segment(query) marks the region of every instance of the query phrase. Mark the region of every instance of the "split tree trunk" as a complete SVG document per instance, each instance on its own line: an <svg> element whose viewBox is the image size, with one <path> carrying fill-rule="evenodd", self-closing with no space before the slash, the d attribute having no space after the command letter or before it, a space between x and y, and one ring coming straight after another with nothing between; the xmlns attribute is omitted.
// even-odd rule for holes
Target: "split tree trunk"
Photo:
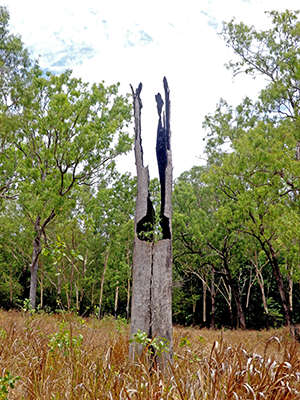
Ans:
<svg viewBox="0 0 300 400"><path fill-rule="evenodd" d="M133 94L135 125L135 156L137 172L137 185L138 183L135 219L135 231L133 261L133 274L131 320L131 339L140 330L146 333L148 338L153 339L165 338L168 343L168 351L154 357L162 369L167 362L172 360L173 341L172 336L172 300L171 296L172 280L172 233L171 225L172 207L171 203L172 185L172 161L170 143L170 111L169 90L166 78L164 78L165 104L165 111L162 117L162 111L164 103L160 94L155 95L159 119L158 123L156 151L161 189L160 225L162 236L160 240L155 241L155 212L151 200L149 190L149 169L143 165L143 153L141 135L141 113L142 103L140 97L142 83L137 89ZM137 355L141 355L144 346L133 341L130 346L130 357L133 361Z"/></svg>

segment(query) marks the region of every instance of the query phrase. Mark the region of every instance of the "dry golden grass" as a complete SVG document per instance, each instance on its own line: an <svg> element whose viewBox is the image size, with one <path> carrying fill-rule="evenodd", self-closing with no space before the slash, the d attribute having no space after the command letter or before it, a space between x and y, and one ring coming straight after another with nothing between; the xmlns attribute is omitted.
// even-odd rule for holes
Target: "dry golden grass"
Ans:
<svg viewBox="0 0 300 400"><path fill-rule="evenodd" d="M37 314L32 316L13 311L9 312L0 311L0 399L5 399L3 384L8 390L7 399L95 399L151 399L155 400L166 399L190 400L197 399L217 400L222 399L267 399L271 400L300 399L300 369L299 344L292 340L285 329L269 331L212 331L203 329L174 327L174 361L169 374L162 375L158 370L150 371L144 358L134 364L128 363L128 327L122 321L85 319L72 315L57 315ZM14 388L9 388L3 378L8 371L12 377L21 377L14 384Z"/></svg>

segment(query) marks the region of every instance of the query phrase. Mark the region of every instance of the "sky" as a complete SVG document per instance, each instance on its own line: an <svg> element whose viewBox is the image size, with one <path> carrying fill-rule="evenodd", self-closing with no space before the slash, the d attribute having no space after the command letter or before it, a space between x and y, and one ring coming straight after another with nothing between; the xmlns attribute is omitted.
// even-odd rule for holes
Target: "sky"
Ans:
<svg viewBox="0 0 300 400"><path fill-rule="evenodd" d="M269 28L271 22L264 11L271 10L299 9L299 0L212 0L53 0L49 1L33 0L3 0L0 4L7 6L10 14L10 23L12 32L20 34L24 43L34 58L38 58L41 67L58 73L68 68L73 70L73 74L89 82L104 82L108 84L120 82L120 91L125 94L130 92L130 83L135 89L141 81L144 86L141 95L143 104L142 115L142 134L144 154L144 164L149 166L151 179L158 175L155 157L155 149L157 121L155 94L163 91L162 79L166 76L169 84L171 104L171 140L173 160L174 177L196 165L205 164L204 142L205 132L202 126L205 114L213 113L220 98L225 98L231 105L237 105L246 95L255 98L264 84L263 80L240 76L233 79L232 74L223 65L233 58L233 53L226 46L220 35L223 21L229 21L233 18L261 29ZM121 171L129 171L135 175L135 165L133 151L128 156L122 157L118 164Z"/></svg>

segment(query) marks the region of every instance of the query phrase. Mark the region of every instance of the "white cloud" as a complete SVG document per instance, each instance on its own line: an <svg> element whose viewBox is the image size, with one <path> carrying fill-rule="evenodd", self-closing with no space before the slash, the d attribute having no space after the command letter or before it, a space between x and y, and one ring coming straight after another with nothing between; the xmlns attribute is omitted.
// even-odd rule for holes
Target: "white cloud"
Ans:
<svg viewBox="0 0 300 400"><path fill-rule="evenodd" d="M45 68L55 64L65 63L74 70L74 74L90 81L121 82L121 90L128 93L130 82L135 88L141 80L144 87L142 93L143 107L143 137L145 160L151 163L151 176L157 175L155 158L156 110L154 96L158 91L162 91L162 79L165 74L169 82L172 106L172 118L171 122L174 171L176 175L200 162L198 158L203 152L203 140L204 133L201 126L204 115L214 111L215 105L221 96L235 104L246 95L255 96L262 83L258 80L254 81L244 78L233 81L230 72L226 71L224 64L232 55L216 32L221 29L222 21L234 18L263 28L269 23L264 11L274 9L297 9L298 0L285 0L284 4L279 0L187 0L183 1L171 0L87 0L83 1L71 0L44 2L36 0L5 0L11 15L12 28L22 35L23 40L33 51L35 56L41 54L40 61ZM134 173L134 161L132 155L124 161Z"/></svg>

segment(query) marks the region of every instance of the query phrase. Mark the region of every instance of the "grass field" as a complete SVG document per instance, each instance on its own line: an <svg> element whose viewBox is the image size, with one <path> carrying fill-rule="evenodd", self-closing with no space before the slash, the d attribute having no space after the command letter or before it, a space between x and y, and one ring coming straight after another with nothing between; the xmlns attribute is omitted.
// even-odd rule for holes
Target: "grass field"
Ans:
<svg viewBox="0 0 300 400"><path fill-rule="evenodd" d="M300 399L300 345L291 339L286 329L263 331L211 331L205 329L174 327L174 361L169 373L162 374L157 370L150 370L145 357L134 364L128 362L128 326L124 321L107 318L100 321L92 318L84 319L70 314L56 315L39 314L31 315L13 311L0 311L0 399L117 399L184 399L188 400L199 399L267 399L271 400L288 399Z"/></svg>

